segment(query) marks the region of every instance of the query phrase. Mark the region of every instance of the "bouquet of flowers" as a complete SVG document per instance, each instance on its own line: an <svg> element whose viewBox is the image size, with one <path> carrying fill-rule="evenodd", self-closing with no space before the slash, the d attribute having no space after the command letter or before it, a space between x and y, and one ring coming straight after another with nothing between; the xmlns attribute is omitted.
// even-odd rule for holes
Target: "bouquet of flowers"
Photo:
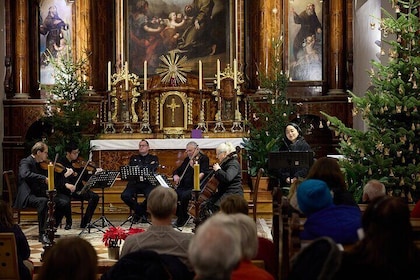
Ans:
<svg viewBox="0 0 420 280"><path fill-rule="evenodd" d="M139 228L135 228L125 229L119 226L115 227L111 226L104 232L102 240L104 243L106 247L117 247L121 244L122 240L125 240L127 236L133 234L143 232L146 230Z"/></svg>

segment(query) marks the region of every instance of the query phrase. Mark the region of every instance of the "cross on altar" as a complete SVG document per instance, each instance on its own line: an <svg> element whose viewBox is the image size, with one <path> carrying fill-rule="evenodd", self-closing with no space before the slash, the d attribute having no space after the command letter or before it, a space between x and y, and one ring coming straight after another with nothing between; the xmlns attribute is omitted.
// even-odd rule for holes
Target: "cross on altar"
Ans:
<svg viewBox="0 0 420 280"><path fill-rule="evenodd" d="M174 119L175 113L174 115L175 109L180 107L180 105L179 105L175 102L175 98L172 98L171 103L171 104L166 105L168 109L169 108L170 108L172 112L172 124L176 123L175 122L175 117Z"/></svg>

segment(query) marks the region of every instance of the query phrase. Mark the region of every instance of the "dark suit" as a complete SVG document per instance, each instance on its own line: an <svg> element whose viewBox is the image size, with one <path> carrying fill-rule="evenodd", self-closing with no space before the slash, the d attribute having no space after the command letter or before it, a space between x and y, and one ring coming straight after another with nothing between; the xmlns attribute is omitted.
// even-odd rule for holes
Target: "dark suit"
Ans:
<svg viewBox="0 0 420 280"><path fill-rule="evenodd" d="M146 201L147 197L154 187L148 180L141 181L140 178L135 180L129 180L127 186L121 195L121 199L134 211L136 215L141 216L146 215L147 206ZM157 169L159 165L158 157L154 155L147 154L146 156L138 155L131 156L129 165L133 166L137 165L141 168L148 169L150 173L154 173ZM143 193L146 198L142 204L139 204L136 200L135 195L138 193Z"/></svg>
<svg viewBox="0 0 420 280"><path fill-rule="evenodd" d="M47 203L48 199L46 194L47 186L45 182L47 177L41 174L41 168L32 155L20 160L18 179L18 191L14 207L22 209L21 208L31 207L36 208L38 213L39 233L40 235L44 233L47 216Z"/></svg>

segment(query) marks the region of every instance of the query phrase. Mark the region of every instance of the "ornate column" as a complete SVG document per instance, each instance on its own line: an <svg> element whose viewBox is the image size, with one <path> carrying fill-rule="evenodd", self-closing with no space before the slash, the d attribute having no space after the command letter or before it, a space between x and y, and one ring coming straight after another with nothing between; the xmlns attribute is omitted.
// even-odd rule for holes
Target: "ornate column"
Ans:
<svg viewBox="0 0 420 280"><path fill-rule="evenodd" d="M329 39L330 47L328 59L330 63L328 74L329 72L329 88L328 95L341 94L345 93L344 89L345 77L344 73L346 67L344 61L344 49L343 51L345 37L343 32L344 28L344 23L343 21L345 17L344 7L344 0L335 0L329 2L330 28L330 34Z"/></svg>
<svg viewBox="0 0 420 280"><path fill-rule="evenodd" d="M92 53L91 46L91 33L90 35L91 25L90 12L91 0L86 0L82 1L78 1L76 5L72 5L75 12L74 31L73 36L73 40L75 48L75 52L73 54L77 60L88 57ZM90 67L91 62L89 64L89 69L87 69L87 73L89 73L89 82L92 86L91 79L92 75ZM88 60L91 61L91 58Z"/></svg>
<svg viewBox="0 0 420 280"><path fill-rule="evenodd" d="M29 83L29 61L30 61L28 53L29 47L29 28L28 26L29 22L28 15L29 11L28 4L26 0L16 0L15 4L16 12L15 22L16 32L16 38L15 40L16 44L15 48L14 67L12 67L13 74L14 78L14 82L16 91L14 97L15 98L23 98L21 99L29 98L29 89L28 91Z"/></svg>

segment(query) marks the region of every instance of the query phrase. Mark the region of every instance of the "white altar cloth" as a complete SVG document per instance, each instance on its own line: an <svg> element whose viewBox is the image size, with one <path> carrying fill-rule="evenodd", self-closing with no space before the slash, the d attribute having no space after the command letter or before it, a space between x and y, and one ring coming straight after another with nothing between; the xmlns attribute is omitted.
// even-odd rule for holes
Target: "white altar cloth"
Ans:
<svg viewBox="0 0 420 280"><path fill-rule="evenodd" d="M235 147L238 146L242 147L243 138L189 138L187 139L147 139L151 150L168 149L185 149L187 142L194 141L198 144L201 149L214 149L220 144L226 142L231 142ZM96 139L90 141L90 146L92 151L117 150L138 150L138 146L140 139Z"/></svg>

